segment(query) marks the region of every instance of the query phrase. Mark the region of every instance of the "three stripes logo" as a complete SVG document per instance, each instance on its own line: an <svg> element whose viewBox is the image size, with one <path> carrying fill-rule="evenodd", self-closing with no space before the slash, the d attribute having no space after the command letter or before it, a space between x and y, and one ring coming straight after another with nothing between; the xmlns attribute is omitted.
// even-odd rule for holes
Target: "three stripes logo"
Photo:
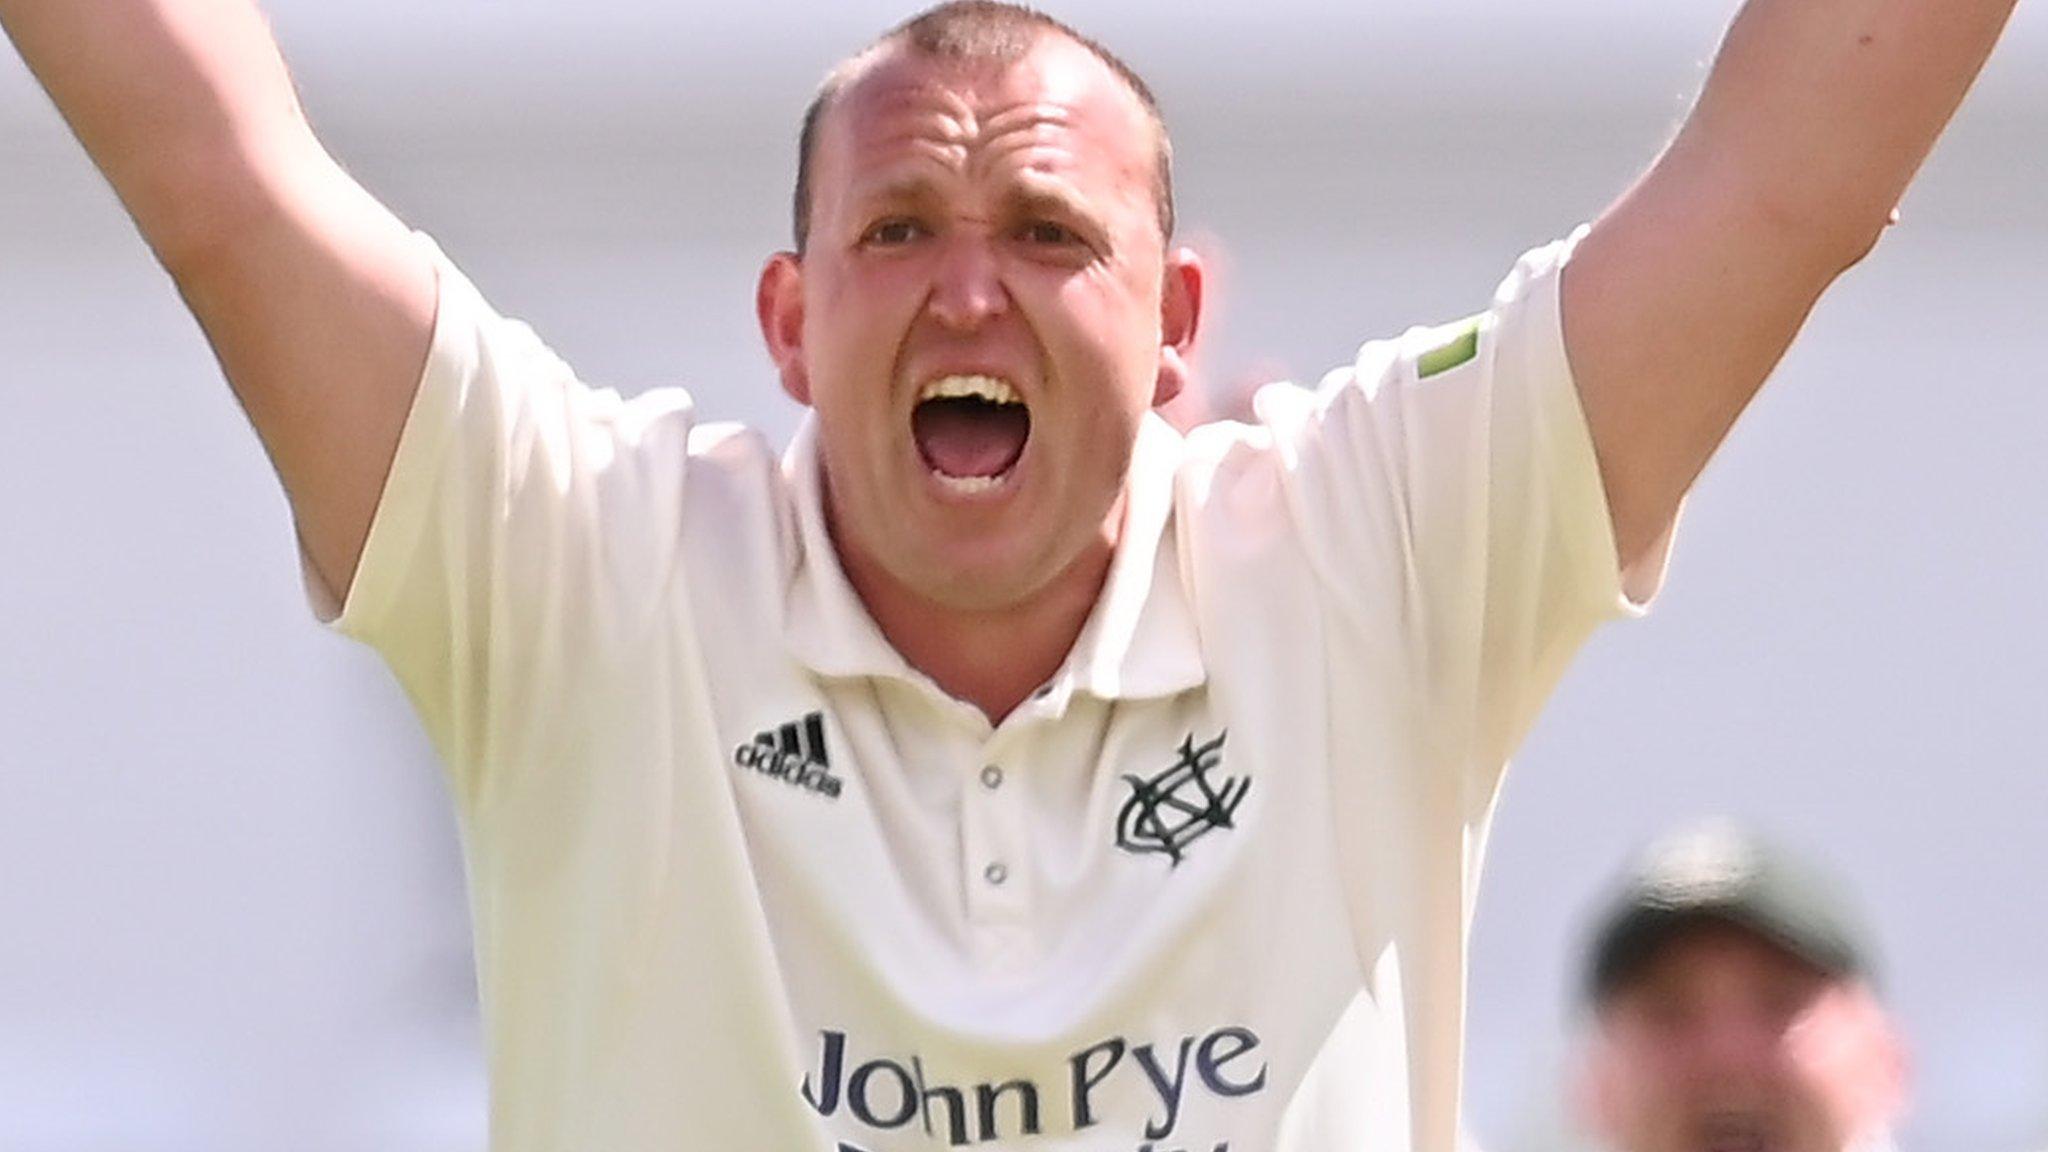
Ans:
<svg viewBox="0 0 2048 1152"><path fill-rule="evenodd" d="M835 800L841 793L842 781L831 774L822 713L811 712L798 721L782 724L776 729L757 733L751 741L738 746L733 753L734 764Z"/></svg>

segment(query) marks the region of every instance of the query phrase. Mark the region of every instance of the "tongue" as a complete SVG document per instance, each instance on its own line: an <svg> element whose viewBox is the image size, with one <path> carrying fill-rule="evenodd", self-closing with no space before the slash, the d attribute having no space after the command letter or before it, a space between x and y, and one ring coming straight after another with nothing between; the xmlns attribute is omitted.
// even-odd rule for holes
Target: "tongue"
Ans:
<svg viewBox="0 0 2048 1152"><path fill-rule="evenodd" d="M1021 455L1029 432L1029 417L1023 405L997 405L973 399L946 399L923 402L913 412L913 433L925 463L939 473L956 478L999 476L1013 466Z"/></svg>

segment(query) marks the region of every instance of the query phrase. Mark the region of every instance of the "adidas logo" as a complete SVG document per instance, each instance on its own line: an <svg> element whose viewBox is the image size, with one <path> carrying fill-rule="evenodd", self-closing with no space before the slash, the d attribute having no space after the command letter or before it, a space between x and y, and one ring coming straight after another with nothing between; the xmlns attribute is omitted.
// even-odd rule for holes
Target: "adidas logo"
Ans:
<svg viewBox="0 0 2048 1152"><path fill-rule="evenodd" d="M812 711L800 721L782 724L777 730L758 732L751 741L738 746L732 755L736 765L834 799L841 795L842 781L830 773L822 713Z"/></svg>

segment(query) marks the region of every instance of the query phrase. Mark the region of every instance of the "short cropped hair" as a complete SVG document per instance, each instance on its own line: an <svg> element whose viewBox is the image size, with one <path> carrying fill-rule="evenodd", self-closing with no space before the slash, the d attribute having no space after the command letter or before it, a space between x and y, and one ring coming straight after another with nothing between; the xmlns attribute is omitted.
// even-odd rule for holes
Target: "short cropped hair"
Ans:
<svg viewBox="0 0 2048 1152"><path fill-rule="evenodd" d="M1157 102L1148 85L1129 65L1096 41L1054 18L1027 6L1002 0L950 0L927 10L892 29L862 51L838 64L825 78L805 112L800 130L797 174L793 197L793 234L796 251L801 255L807 246L811 224L812 160L822 119L855 73L855 65L877 49L901 44L923 57L969 64L1008 66L1023 58L1045 33L1061 36L1085 48L1112 71L1140 102L1155 133L1154 197L1162 239L1172 238L1175 226L1171 143Z"/></svg>

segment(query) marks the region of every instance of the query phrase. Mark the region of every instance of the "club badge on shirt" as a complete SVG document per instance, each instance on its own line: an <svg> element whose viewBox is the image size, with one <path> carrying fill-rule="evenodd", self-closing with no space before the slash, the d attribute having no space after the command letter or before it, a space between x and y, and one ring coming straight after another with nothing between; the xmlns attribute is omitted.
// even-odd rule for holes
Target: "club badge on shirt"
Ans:
<svg viewBox="0 0 2048 1152"><path fill-rule="evenodd" d="M1176 868L1196 840L1218 829L1234 827L1233 816L1251 786L1249 779L1211 776L1220 768L1227 731L1198 746L1192 732L1185 737L1173 762L1151 778L1124 775L1133 790L1117 817L1117 846L1135 854L1164 854Z"/></svg>

